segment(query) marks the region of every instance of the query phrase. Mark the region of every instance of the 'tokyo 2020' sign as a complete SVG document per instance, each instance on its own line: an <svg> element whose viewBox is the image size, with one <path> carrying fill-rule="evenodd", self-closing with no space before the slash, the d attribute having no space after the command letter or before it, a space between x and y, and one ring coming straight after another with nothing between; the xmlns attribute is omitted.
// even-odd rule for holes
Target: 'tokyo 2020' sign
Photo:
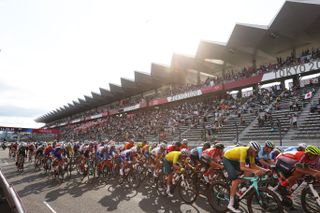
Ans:
<svg viewBox="0 0 320 213"><path fill-rule="evenodd" d="M320 60L318 59L319 60L312 61L308 63L302 64L295 66L291 66L270 72L263 75L262 82L265 81L287 77L293 76L296 75L301 74L315 70L320 69Z"/></svg>

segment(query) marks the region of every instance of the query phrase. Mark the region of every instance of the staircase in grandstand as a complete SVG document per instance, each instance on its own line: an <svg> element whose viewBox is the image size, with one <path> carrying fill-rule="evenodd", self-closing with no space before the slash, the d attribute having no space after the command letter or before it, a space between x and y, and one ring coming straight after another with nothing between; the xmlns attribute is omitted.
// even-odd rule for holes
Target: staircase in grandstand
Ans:
<svg viewBox="0 0 320 213"><path fill-rule="evenodd" d="M320 109L317 109L317 104L319 103L320 97L320 89L318 89L316 93L312 98L311 102L309 106L305 112L303 112L303 115L299 117L298 124L298 129L295 133L291 138L293 140L305 141L306 140L314 140L319 141L320 137L320 114L318 110L320 110ZM315 107L314 111L310 112L311 108L311 107Z"/></svg>
<svg viewBox="0 0 320 213"><path fill-rule="evenodd" d="M237 134L236 130L238 127L238 134L246 128L255 118L255 113L251 112L249 113L243 113L242 116L242 122L240 122L241 118L239 117L234 113L230 114L226 119L224 124L220 131L216 132L212 136L214 140L218 140L222 142L230 142L234 143L236 140ZM208 119L208 121L201 123L199 124L201 125L196 125L192 126L189 130L185 131L182 135L183 138L187 138L190 141L197 142L207 140L208 140L212 137L205 136L207 130L203 128L203 126L207 126L209 124L213 124L215 120L214 113L209 113L205 115ZM254 110L258 106L255 104L253 104L252 110Z"/></svg>
<svg viewBox="0 0 320 213"><path fill-rule="evenodd" d="M281 124L281 128L282 140L285 135L289 130L291 128L290 123L289 116L294 113L299 115L303 109L307 105L308 101L304 99L304 94L302 90L300 90L298 95L290 97L284 98L286 97L281 97L280 104L280 110L275 110L271 106L270 111L272 118L271 120L265 121L264 125L259 127L258 120L256 119L250 129L248 129L246 134L239 139L242 141L248 141L253 140L260 141L271 140L280 141L279 125L279 121ZM290 102L293 102L298 99L298 103L302 110L296 111L290 111Z"/></svg>
<svg viewBox="0 0 320 213"><path fill-rule="evenodd" d="M241 117L235 116L230 117L226 124L223 127L220 132L217 133L217 140L221 141L222 142L236 142L237 138L237 132L238 130L238 135L254 120L256 116L255 113L248 113L242 115L242 123L240 122L240 118Z"/></svg>

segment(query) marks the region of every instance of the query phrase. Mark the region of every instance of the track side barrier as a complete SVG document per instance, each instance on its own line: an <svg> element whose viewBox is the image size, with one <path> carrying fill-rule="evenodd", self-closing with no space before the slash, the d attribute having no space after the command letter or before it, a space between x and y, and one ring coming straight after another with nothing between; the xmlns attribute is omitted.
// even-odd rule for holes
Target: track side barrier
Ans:
<svg viewBox="0 0 320 213"><path fill-rule="evenodd" d="M12 185L8 183L1 170L0 168L0 184L1 188L3 188L4 193L12 212L19 213L24 213L26 212L23 207L21 200L19 196Z"/></svg>

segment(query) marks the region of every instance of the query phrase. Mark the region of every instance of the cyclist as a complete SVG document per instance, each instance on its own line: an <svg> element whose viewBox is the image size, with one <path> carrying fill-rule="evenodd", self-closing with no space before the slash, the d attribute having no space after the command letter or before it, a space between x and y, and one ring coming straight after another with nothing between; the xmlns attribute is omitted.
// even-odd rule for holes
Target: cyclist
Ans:
<svg viewBox="0 0 320 213"><path fill-rule="evenodd" d="M232 180L230 194L230 200L227 208L233 212L238 213L242 212L234 207L234 198L236 194L239 185L241 181L238 177L238 175L244 172L247 177L250 173L254 173L256 175L260 175L269 170L267 170L256 165L255 159L261 147L258 143L254 141L250 141L247 147L236 147L229 150L224 153L223 162L225 169L227 172L230 179ZM246 160L247 156L249 159L249 167L246 166Z"/></svg>
<svg viewBox="0 0 320 213"><path fill-rule="evenodd" d="M47 146L44 151L47 158L48 157L49 157L50 154L53 150L53 146L52 148L51 143L48 143Z"/></svg>
<svg viewBox="0 0 320 213"><path fill-rule="evenodd" d="M134 160L135 162L135 160L137 153L137 146L136 148L135 146L131 148L126 150L122 151L120 155L121 161L122 162L121 165L120 171L119 171L121 176L125 175L124 174L125 169L129 167Z"/></svg>
<svg viewBox="0 0 320 213"><path fill-rule="evenodd" d="M300 143L296 146L290 146L285 149L284 148L284 152L295 151L304 151L307 146L305 143Z"/></svg>
<svg viewBox="0 0 320 213"><path fill-rule="evenodd" d="M44 142L42 145L38 146L38 148L37 148L35 157L36 159L42 156L45 149L46 145Z"/></svg>
<svg viewBox="0 0 320 213"><path fill-rule="evenodd" d="M159 173L161 164L161 161L165 153L166 148L166 144L165 143L161 143L160 145L155 148L151 151L150 159L150 163L152 164L155 169L154 172L154 176L157 177Z"/></svg>
<svg viewBox="0 0 320 213"><path fill-rule="evenodd" d="M97 150L96 155L96 159L98 163L97 168L98 166L98 171L103 171L103 169L104 169L107 162L111 157L109 150L109 149L108 145L100 146L102 145L100 145Z"/></svg>
<svg viewBox="0 0 320 213"><path fill-rule="evenodd" d="M275 163L271 161L270 156L271 151L274 149L274 143L272 141L268 140L266 141L265 142L265 146L260 150L256 159L256 161L258 165L268 169L270 169L270 165L274 164Z"/></svg>
<svg viewBox="0 0 320 213"><path fill-rule="evenodd" d="M70 142L68 143L67 144L65 147L67 157L70 158L74 156L74 153L73 148L71 143Z"/></svg>
<svg viewBox="0 0 320 213"><path fill-rule="evenodd" d="M171 145L168 145L167 148L167 153L169 153L173 151L180 151L180 148L182 144L179 142L175 142Z"/></svg>
<svg viewBox="0 0 320 213"><path fill-rule="evenodd" d="M203 151L204 151L210 148L211 146L209 142L205 142L203 145L195 148L191 149L190 153L190 157L191 161L194 165L201 165L200 159L201 159Z"/></svg>
<svg viewBox="0 0 320 213"><path fill-rule="evenodd" d="M17 159L16 164L18 167L18 163L21 159L22 163L22 168L23 170L24 158L27 156L26 151L26 145L25 143L21 143L18 148L17 153Z"/></svg>
<svg viewBox="0 0 320 213"><path fill-rule="evenodd" d="M132 139L130 139L128 143L125 144L124 149L127 150L131 149L134 145L134 142L136 142Z"/></svg>
<svg viewBox="0 0 320 213"><path fill-rule="evenodd" d="M29 161L32 161L32 157L34 154L35 147L33 143L30 143L28 146Z"/></svg>
<svg viewBox="0 0 320 213"><path fill-rule="evenodd" d="M306 175L310 175L319 178L320 176L320 171L310 168L310 165L318 163L318 157L320 154L320 150L316 146L310 145L303 151L297 151L285 152L277 156L276 168L280 177L279 179L280 183L279 190L282 191L286 191L286 187L291 188L301 176Z"/></svg>
<svg viewBox="0 0 320 213"><path fill-rule="evenodd" d="M219 163L221 163L224 152L224 145L221 143L216 143L213 148L205 149L207 150L203 151L202 156L201 158L202 162L206 163L207 167L209 167L205 173L203 175L204 179L208 182L209 182L209 175L212 175L214 169L222 169L225 167Z"/></svg>
<svg viewBox="0 0 320 213"><path fill-rule="evenodd" d="M63 164L64 157L63 156L64 151L62 147L58 144L58 146L57 144L52 152L52 157L53 155L54 159L52 163L53 170L57 172L58 170L58 166Z"/></svg>
<svg viewBox="0 0 320 213"><path fill-rule="evenodd" d="M280 147L275 147L273 151L270 152L269 156L270 160L272 160L275 165L275 160L278 155L284 152L282 148Z"/></svg>
<svg viewBox="0 0 320 213"><path fill-rule="evenodd" d="M188 139L183 139L181 145L179 149L181 150L185 148L185 149L189 150L188 143Z"/></svg>
<svg viewBox="0 0 320 213"><path fill-rule="evenodd" d="M172 151L165 156L164 161L164 173L168 175L167 184L167 188L166 192L168 196L172 197L173 196L170 191L172 183L172 179L173 175L172 173L173 169L176 170L180 170L182 173L184 170L184 168L181 168L178 164L179 161L184 161L190 154L188 150L187 149L183 149L180 151Z"/></svg>

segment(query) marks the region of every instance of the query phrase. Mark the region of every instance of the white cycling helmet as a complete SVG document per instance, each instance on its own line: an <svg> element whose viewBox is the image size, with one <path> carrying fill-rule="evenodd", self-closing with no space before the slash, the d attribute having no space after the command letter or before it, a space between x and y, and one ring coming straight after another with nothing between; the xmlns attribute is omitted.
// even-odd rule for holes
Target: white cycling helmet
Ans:
<svg viewBox="0 0 320 213"><path fill-rule="evenodd" d="M273 142L269 140L266 140L265 142L265 146L266 146L272 149L275 147Z"/></svg>
<svg viewBox="0 0 320 213"><path fill-rule="evenodd" d="M181 155L184 156L189 156L190 154L189 150L188 150L184 148L181 150Z"/></svg>
<svg viewBox="0 0 320 213"><path fill-rule="evenodd" d="M276 147L275 146L274 151L280 152L278 153L283 153L285 151L280 147Z"/></svg>
<svg viewBox="0 0 320 213"><path fill-rule="evenodd" d="M182 142L182 144L188 144L188 139L183 139Z"/></svg>
<svg viewBox="0 0 320 213"><path fill-rule="evenodd" d="M305 143L300 143L299 142L298 147L304 148L304 150L307 146L307 144Z"/></svg>
<svg viewBox="0 0 320 213"><path fill-rule="evenodd" d="M253 149L258 152L260 151L261 147L256 141L250 141L249 143L249 147Z"/></svg>

